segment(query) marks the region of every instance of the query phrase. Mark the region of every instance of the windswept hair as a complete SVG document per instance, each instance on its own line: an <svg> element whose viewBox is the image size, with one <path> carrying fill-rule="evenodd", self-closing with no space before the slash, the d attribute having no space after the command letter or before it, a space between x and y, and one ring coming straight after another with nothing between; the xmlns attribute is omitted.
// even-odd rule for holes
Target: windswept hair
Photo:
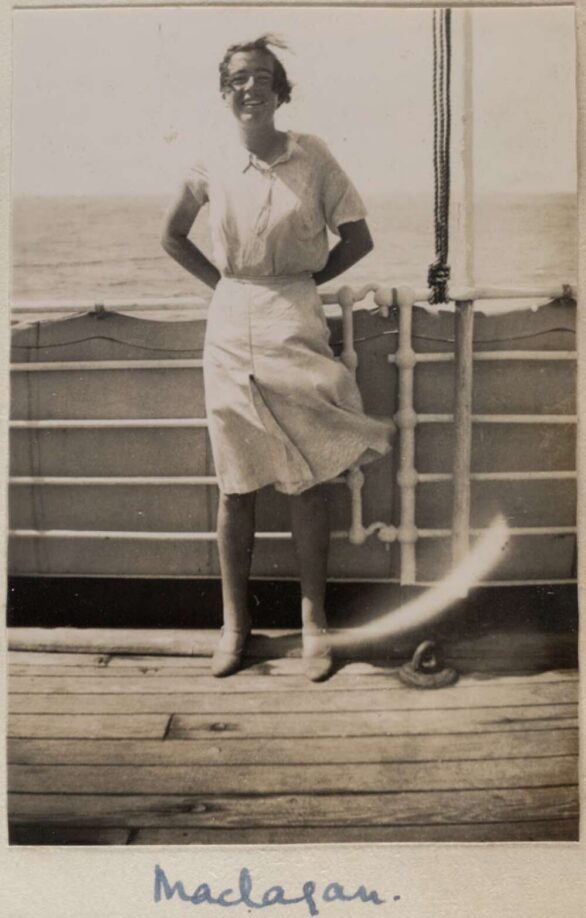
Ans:
<svg viewBox="0 0 586 918"><path fill-rule="evenodd" d="M254 40L230 45L219 65L220 77L220 89L223 93L228 87L228 67L231 59L236 53L258 51L266 54L272 58L274 62L273 89L277 96L279 105L290 101L291 97L292 85L288 78L284 67L277 55L272 51L271 47L286 50L288 46L282 39L272 33L266 33Z"/></svg>

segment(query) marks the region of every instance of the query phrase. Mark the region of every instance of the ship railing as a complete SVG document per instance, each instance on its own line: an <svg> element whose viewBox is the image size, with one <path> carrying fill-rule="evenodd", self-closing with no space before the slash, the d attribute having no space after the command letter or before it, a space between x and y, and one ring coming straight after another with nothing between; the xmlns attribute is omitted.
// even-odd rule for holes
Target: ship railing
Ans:
<svg viewBox="0 0 586 918"><path fill-rule="evenodd" d="M324 298L327 303L337 301L343 315L343 340L342 361L355 375L359 358L354 347L353 314L355 304L373 291L375 304L387 317L393 308L399 317L398 348L388 359L397 366L399 377L399 408L394 417L399 435L399 469L397 479L400 492L400 522L398 526L376 521L364 527L362 516L363 473L357 466L348 471L347 480L352 502L352 519L348 537L353 544L361 544L373 533L384 543L399 542L401 551L400 581L403 586L416 584L416 542L422 538L451 537L453 563L460 561L469 550L471 537L480 533L470 526L471 482L480 478L471 472L472 423L547 424L576 424L577 416L559 415L472 414L473 365L475 360L496 361L505 359L528 360L544 359L543 351L473 352L474 303L485 300L522 300L576 298L576 288L566 284L537 289L467 288L451 292L455 324L455 353L418 353L413 349L412 326L413 308L417 302L426 301L430 291L419 291L407 286L384 288L368 285L357 291L345 286L332 297ZM416 413L414 401L414 372L418 363L446 361L455 361L453 415ZM418 472L415 463L415 428L419 423L454 423L454 455L452 475L426 475ZM452 527L446 530L418 528L416 524L416 487L420 481L452 480L453 494ZM576 534L576 527L546 527L510 528L510 535L551 535ZM528 480L532 473L484 473L483 480ZM546 360L576 360L576 351L546 352ZM569 473L537 472L540 479L559 477Z"/></svg>
<svg viewBox="0 0 586 918"><path fill-rule="evenodd" d="M363 472L356 466L334 482L348 485L351 499L351 523L348 531L333 531L332 539L349 539L352 544L360 545L373 535L386 544L397 542L400 547L400 584L416 585L416 544L420 539L451 538L453 563L462 559L469 549L471 540L483 531L471 526L471 481L527 481L576 479L576 472L567 470L487 472L471 472L472 424L577 424L577 415L513 414L474 414L472 408L473 369L475 361L576 361L575 350L551 351L521 350L473 352L474 304L484 301L550 301L564 298L577 299L576 287L568 284L553 284L531 289L486 287L466 288L451 291L451 302L440 307L454 311L455 335L454 352L419 353L414 350L412 335L413 308L418 305L429 307L429 290L406 286L386 287L370 283L358 289L347 286L321 296L324 307L335 306L341 311L343 335L340 359L354 375L358 366L358 355L354 345L354 311L372 293L375 310L388 317L392 312L398 316L398 347L387 359L398 368L399 380L399 407L393 419L399 435L399 468L397 478L400 496L399 525L379 520L364 526L362 493L365 481ZM454 414L417 413L414 401L414 375L417 364L454 362ZM415 465L415 431L418 424L454 424L454 453L452 473L421 473ZM12 429L125 428L207 428L206 418L83 419L11 420ZM201 358L169 360L113 360L12 363L11 372L118 370L127 369L201 368ZM14 485L50 484L55 485L157 485L216 486L215 476L149 477L49 477L13 476L9 482ZM147 532L16 529L9 534L15 538L95 538L172 541L215 541L216 532ZM416 526L416 488L419 483L453 481L452 528L423 528ZM159 312L197 309L202 303L191 298L164 302L157 300L113 301L93 307L98 316L108 310L124 312ZM19 304L13 308L13 315L43 315L87 312L87 301ZM510 536L576 535L576 526L510 527ZM290 539L290 532L258 532L257 538L271 540ZM534 585L542 581L513 581ZM555 583L574 583L570 578ZM501 581L490 581L490 585L501 585Z"/></svg>
<svg viewBox="0 0 586 918"><path fill-rule="evenodd" d="M88 298L50 300L36 299L32 300L20 299L11 304L10 313L13 319L34 315L36 317L85 313L93 310L97 315L111 311L129 313L137 312L154 313L185 312L188 318L199 312L204 317L207 311L206 302L203 297L190 296L165 298L159 297L111 298L90 302ZM469 300L523 300L558 299L564 296L575 298L575 287L567 284L547 283L537 288L510 288L492 287L462 288L450 292L452 303ZM392 306L393 291L401 288L370 283L352 290L353 303L358 306L371 292L377 306L383 310ZM412 290L414 302L429 305L429 288L417 288ZM338 304L340 291L326 291L321 298L325 306ZM450 303L441 307L450 309Z"/></svg>

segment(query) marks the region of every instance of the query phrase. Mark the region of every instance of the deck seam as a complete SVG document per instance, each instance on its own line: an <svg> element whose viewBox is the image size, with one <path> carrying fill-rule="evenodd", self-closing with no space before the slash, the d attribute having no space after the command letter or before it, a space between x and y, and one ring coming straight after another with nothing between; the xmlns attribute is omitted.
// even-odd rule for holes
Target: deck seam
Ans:
<svg viewBox="0 0 586 918"><path fill-rule="evenodd" d="M176 714L170 714L164 730L160 742L166 741L170 733L172 722Z"/></svg>
<svg viewBox="0 0 586 918"><path fill-rule="evenodd" d="M134 742L160 744L160 739L153 737L93 737L81 738L76 736L72 737L18 737L8 736L9 742L15 742L27 739L31 739L45 743L64 739L83 743L92 742ZM460 737L464 736L510 734L510 730L469 731L438 733L401 734L395 733L390 737L415 736L449 736ZM362 738L364 734L356 736L348 734L342 736L330 735L323 737L294 737L295 741L299 738L309 738L330 741L328 740ZM174 738L173 743L184 743L188 745L195 741L216 742L209 736L193 738ZM529 733L544 734L545 730L528 728L530 729L514 731L515 735ZM248 740L256 738L230 735L224 739L233 740ZM573 730L578 731L579 725L573 727L556 727L554 731L561 730L568 731ZM277 741L291 739L284 736L282 737L271 737ZM388 739L387 735L375 734L382 739Z"/></svg>
<svg viewBox="0 0 586 918"><path fill-rule="evenodd" d="M576 822L576 816L560 817L512 820L502 821L485 821L435 822L414 822L386 823L354 823L350 826L338 823L305 823L302 828L318 829L327 828L355 828L378 829L411 827L415 828L426 827L431 828L457 826L476 826L480 825L491 826L502 826L548 822L557 823ZM178 826L174 825L164 826L159 824L140 827L161 829L168 828L179 831L193 828L205 828L207 832L211 830L237 832L246 829L271 830L277 828L291 828L288 823L258 826L254 825L224 826ZM99 828L119 828L114 824L100 824ZM68 824L56 823L51 826L75 827ZM30 823L19 823L19 825L26 825Z"/></svg>
<svg viewBox="0 0 586 918"><path fill-rule="evenodd" d="M330 734L318 737L314 734L299 734L292 737L283 736L281 737L267 736L263 734L251 733L246 735L222 734L223 739L238 740L256 740L293 739L297 741L304 740L327 739L360 740L376 738L384 739L397 737L403 737L476 736L500 734L512 734L516 735L529 732L547 733L547 729L526 731L522 730L467 731L447 733L436 732L432 733L392 733ZM79 741L80 737L68 734L60 736L56 735L42 737L8 734L8 740L74 740ZM119 737L104 736L100 738L93 738L97 741L111 742L115 740L140 741L152 740L158 742L162 742L161 738L149 736ZM167 743L179 741L192 742L212 741L212 736L209 732L206 736L168 736L164 739ZM556 726L555 730L571 731L579 728L575 726ZM575 718L564 718L567 720Z"/></svg>
<svg viewBox="0 0 586 918"><path fill-rule="evenodd" d="M219 762L205 763L205 768L265 768L276 769L284 767L300 767L324 768L344 766L348 767L413 764L431 764L436 763L438 759L403 759L381 760L370 762L349 762L345 760L338 762L299 762L291 761L275 763L271 762ZM578 752L539 756L535 755L511 756L500 756L496 758L485 759L479 758L464 758L458 759L442 758L442 764L473 763L484 764L488 761L492 764L507 761L540 761L556 759L578 758ZM99 767L135 769L148 768L154 768L158 770L166 768L190 768L195 763L135 763L131 765L117 762L110 763L100 762ZM95 763L65 762L20 762L10 761L9 766L64 768L93 768L97 767Z"/></svg>
<svg viewBox="0 0 586 918"><path fill-rule="evenodd" d="M521 703L477 704L463 704L459 706L451 706L443 710L481 710L506 708L551 707L578 705L578 698L574 701L541 701ZM194 694L198 696L214 695L212 692L201 692L197 693L183 692L137 692L87 692L75 694L76 698L125 697L145 697L145 695L156 697L189 697ZM284 711L277 709L273 711L266 710L241 712L245 714L270 714L320 713L301 710ZM439 710L436 704L429 707L416 707L386 708L383 710L412 712L417 711ZM44 697L48 694L42 691L34 692L17 692L10 692L9 697ZM138 712L96 712L106 715L133 716L148 713L144 711ZM50 697L68 697L75 695L71 692L51 692ZM239 693L244 696L265 695L270 695L270 692L253 692ZM361 708L360 713L376 713L382 710L377 708ZM211 710L202 713L202 717L216 713L223 714L228 712ZM341 709L332 713L357 713L354 709ZM72 713L55 712L55 716L76 716ZM231 693L227 692L221 696L230 698L235 696ZM38 712L27 712L30 714L53 712ZM296 696L301 694L292 689ZM176 712L183 715L189 712ZM290 694L284 691L283 696ZM89 712L81 712L80 716ZM193 714L200 714L198 710Z"/></svg>
<svg viewBox="0 0 586 918"><path fill-rule="evenodd" d="M468 788L428 788L388 790L313 790L309 792L287 791L229 792L194 791L190 792L135 792L121 791L68 793L63 791L9 791L8 797L89 797L93 798L112 797L136 798L141 797L164 797L204 799L215 798L238 800L294 797L298 800L306 798L331 798L368 797L395 797L401 795L436 794L459 794L507 791L536 791L578 787L578 782L563 782L558 784L550 784L495 786L488 786Z"/></svg>

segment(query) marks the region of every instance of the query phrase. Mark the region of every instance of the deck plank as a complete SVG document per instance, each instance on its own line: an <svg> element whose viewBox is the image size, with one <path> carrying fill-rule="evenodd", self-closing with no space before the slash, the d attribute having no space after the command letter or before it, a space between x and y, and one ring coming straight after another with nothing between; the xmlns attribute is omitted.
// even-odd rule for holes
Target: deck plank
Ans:
<svg viewBox="0 0 586 918"><path fill-rule="evenodd" d="M469 823L441 825L370 826L346 826L342 834L337 827L272 827L250 828L141 828L133 834L131 845L187 845L194 844L239 845L352 843L451 842L575 841L579 841L579 823L577 819L560 819L562 820L489 823Z"/></svg>
<svg viewBox="0 0 586 918"><path fill-rule="evenodd" d="M108 666L112 658L108 653L62 653L35 651L14 651L8 650L7 658L10 669L14 666L25 666L27 671L32 667L41 666L53 669L66 666Z"/></svg>
<svg viewBox="0 0 586 918"><path fill-rule="evenodd" d="M287 693L251 693L215 695L194 691L188 694L103 694L18 694L11 697L9 706L12 713L78 714L85 713L179 713L186 714L219 713L270 713L311 712L315 710L315 692L310 689ZM455 709L464 708L526 706L575 703L578 698L577 684L572 682L561 682L536 685L503 686L496 683L492 685L441 689L430 692L420 692L407 689L390 692L385 688L356 691L341 690L336 693L324 693L320 698L319 711L346 712L385 710Z"/></svg>
<svg viewBox="0 0 586 918"><path fill-rule="evenodd" d="M16 662L10 663L10 674L15 677L21 676L53 678L59 676L74 678L95 676L109 679L134 677L139 678L144 676L174 678L190 678L209 677L211 673L211 658L195 657L175 661L175 658L152 658L150 662L134 663L129 660L123 665L104 664L98 668L95 663L86 663L82 660L76 664L54 665L50 667L44 664L23 664ZM266 677L298 676L302 671L301 657L272 661L247 661L239 676ZM344 676L390 676L389 668L364 666L356 663L343 664ZM164 659L170 661L162 664L159 661Z"/></svg>
<svg viewBox="0 0 586 918"><path fill-rule="evenodd" d="M531 729L546 731L555 728L574 728L578 725L576 705L545 705L528 708L510 707L444 711L439 718L437 710L379 711L360 712L360 718L349 721L347 714L337 712L309 713L300 718L298 713L229 715L229 719L218 720L217 715L173 714L169 727L169 715L145 714L50 714L14 714L8 717L8 737L87 738L162 737L166 734L170 740L206 738L211 735L256 737L270 740L274 737L295 737L415 735L481 732L488 729L500 732Z"/></svg>
<svg viewBox="0 0 586 918"><path fill-rule="evenodd" d="M183 657L156 655L111 655L107 667L109 672L120 670L130 672L135 669L139 671L143 668L168 674L180 675L198 670L203 675L209 674L211 661L209 656L195 657ZM280 658L260 659L246 657L244 673L248 675L273 676L283 676L299 673L301 651L299 647L299 653ZM396 675L400 664L389 660L372 660L366 658L357 660L342 659L338 661L342 674L354 676L377 675ZM499 674L498 679L505 684L523 682L578 681L577 670L567 669L515 674ZM468 673L461 676L461 683L476 682L485 682L493 677L489 674L483 673L478 675ZM79 653L78 658L82 659L85 655Z"/></svg>
<svg viewBox="0 0 586 918"><path fill-rule="evenodd" d="M74 827L55 825L50 826L34 824L26 824L22 825L11 825L9 831L9 844L14 845L57 845L61 846L70 845L81 846L92 845L125 845L129 843L132 830L125 828L116 828L88 826Z"/></svg>
<svg viewBox="0 0 586 918"><path fill-rule="evenodd" d="M9 687L11 695L26 694L119 694L170 694L183 695L195 692L207 692L217 695L264 691L270 693L313 690L322 696L328 692L351 691L360 691L378 688L406 691L405 687L399 682L396 671L389 670L369 675L347 673L343 670L336 673L327 681L311 687L304 674L302 661L298 660L296 673L272 678L269 669L261 675L244 670L228 679L216 679L207 673L197 671L193 673L176 675L148 673L123 675L118 672L102 672L76 676L71 674L59 676L37 675L11 675ZM494 680L479 680L458 682L459 690L474 684L485 689ZM525 677L525 685L539 684L528 681L532 677Z"/></svg>
<svg viewBox="0 0 586 918"><path fill-rule="evenodd" d="M118 715L119 714L49 715L19 714L8 717L8 737L54 737L113 738L117 737L154 738L163 738L167 729L169 721L169 715L148 714Z"/></svg>
<svg viewBox="0 0 586 918"><path fill-rule="evenodd" d="M83 675L85 670L97 675L164 675L169 677L194 676L210 677L210 656L176 656L156 654L146 655L128 655L55 652L9 651L8 656L10 671L14 677L24 674L28 676ZM262 659L246 658L245 668L229 682L251 676L298 676L302 671L300 652L295 655L281 658ZM350 676L376 676L394 681L400 665L389 662L364 660L339 660L339 671L334 677L334 681ZM578 681L578 671L570 669L562 669L516 674L498 674L498 680L500 684L537 683L556 681ZM485 673L477 674L465 673L460 680L460 684L483 684L495 677ZM215 679L210 685L219 685Z"/></svg>
<svg viewBox="0 0 586 918"><path fill-rule="evenodd" d="M300 718L298 713L230 715L230 719L217 720L217 715L178 714L172 717L169 728L167 715L147 714L64 714L60 715L14 714L8 717L8 737L114 738L119 737L162 737L166 734L169 739L195 739L212 735L246 736L270 739L274 737L371 736L381 735L478 732L488 729L501 731L532 729L572 728L577 726L577 705L546 705L527 708L510 707L444 711L439 718L437 710L403 711L365 711L350 723L347 715L339 712L309 713Z"/></svg>
<svg viewBox="0 0 586 918"><path fill-rule="evenodd" d="M125 675L118 672L107 675L99 674L53 676L41 675L15 675L10 680L10 694L57 693L63 694L108 693L124 694L149 693L187 694L195 691L215 694L232 694L236 692L289 692L308 688L301 661L297 661L297 673L269 679L270 673L256 674L244 670L229 679L217 679L206 673L151 675L145 673ZM329 680L319 685L320 694L345 688L352 690L374 687L377 681L381 687L397 685L398 681L396 674L382 672L378 675L350 677L342 673L337 673Z"/></svg>
<svg viewBox="0 0 586 918"><path fill-rule="evenodd" d="M229 715L229 719L217 720L215 715L200 715L178 714L173 717L167 734L170 740L196 738L211 734L232 735L265 738L278 737L351 736L477 732L489 729L498 730L549 729L577 726L577 706L569 704L522 707L481 708L470 710L444 710L439 717L437 710L375 711L362 712L350 722L347 715L339 712L309 713L300 718L297 713Z"/></svg>
<svg viewBox="0 0 586 918"><path fill-rule="evenodd" d="M422 792L415 794L390 793L386 794L279 795L259 797L204 795L161 795L9 794L8 807L13 823L36 821L48 824L127 826L209 826L236 827L333 825L341 828L354 825L393 825L512 822L517 820L574 819L578 817L578 799L575 787Z"/></svg>
<svg viewBox="0 0 586 918"><path fill-rule="evenodd" d="M68 794L82 787L87 794L160 794L168 788L174 795L287 794L306 793L310 787L314 794L378 793L497 788L534 787L576 785L578 781L577 757L556 756L548 758L483 761L367 764L353 765L217 765L195 770L192 766L102 766L99 770L92 765L14 765L9 767L8 780L9 792L34 793L41 787L44 793Z"/></svg>
<svg viewBox="0 0 586 918"><path fill-rule="evenodd" d="M357 741L353 738L314 738L310 744L287 738L275 738L269 743L261 745L254 739L224 737L212 739L167 741L126 739L11 739L8 744L8 762L26 764L153 765L168 765L181 766L230 764L235 765L262 764L344 764L397 762L479 760L501 758L535 758L553 755L578 755L578 729L548 731L528 731L416 736L363 737Z"/></svg>

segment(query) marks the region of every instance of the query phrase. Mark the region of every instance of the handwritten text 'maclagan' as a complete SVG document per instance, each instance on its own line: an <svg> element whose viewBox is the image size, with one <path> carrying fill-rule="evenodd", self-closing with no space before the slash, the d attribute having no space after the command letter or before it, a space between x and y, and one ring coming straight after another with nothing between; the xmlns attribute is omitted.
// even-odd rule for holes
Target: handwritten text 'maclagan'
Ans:
<svg viewBox="0 0 586 918"><path fill-rule="evenodd" d="M300 894L295 896L286 895L283 887L279 885L271 886L262 893L253 892L253 882L250 872L246 867L240 870L237 892L232 888L226 888L216 895L213 894L209 884L204 882L199 884L193 893L188 893L182 881L170 882L162 868L157 865L155 871L154 902L160 902L163 898L170 901L173 897L193 905L212 904L228 908L243 905L249 909L262 909L277 905L293 905L305 903L310 917L319 915L318 900L325 903L339 901L348 902L352 901L380 905L385 902L375 890L368 891L364 886L359 886L354 893L347 893L341 883L329 882L319 894L316 882L309 880L303 884ZM394 902L401 898L394 895Z"/></svg>

